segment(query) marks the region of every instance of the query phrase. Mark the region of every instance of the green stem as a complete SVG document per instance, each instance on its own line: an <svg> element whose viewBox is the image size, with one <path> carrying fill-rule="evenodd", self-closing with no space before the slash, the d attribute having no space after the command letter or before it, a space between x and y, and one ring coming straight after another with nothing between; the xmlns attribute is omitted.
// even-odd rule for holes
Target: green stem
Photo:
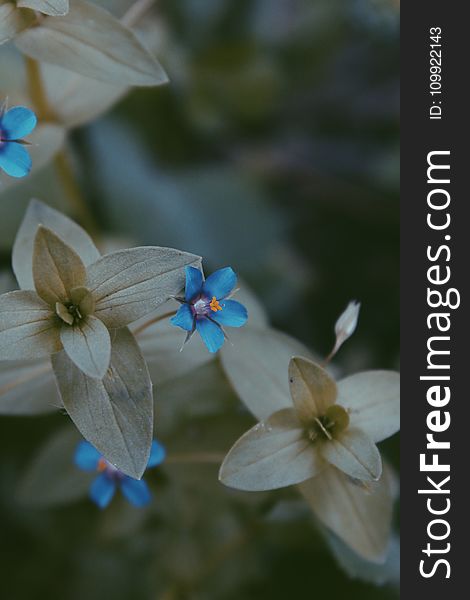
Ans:
<svg viewBox="0 0 470 600"><path fill-rule="evenodd" d="M221 464L225 458L224 454L215 453L207 452L201 452L199 453L191 453L171 454L167 456L165 460L165 464Z"/></svg>
<svg viewBox="0 0 470 600"><path fill-rule="evenodd" d="M138 335L152 325L161 321L167 318L169 318L175 315L177 311L173 310L157 316L145 322L133 331L134 336Z"/></svg>
<svg viewBox="0 0 470 600"><path fill-rule="evenodd" d="M49 104L43 83L40 66L37 61L29 57L25 57L25 62L27 78L27 84L28 92L39 120L46 121L53 121L55 120L53 111Z"/></svg>

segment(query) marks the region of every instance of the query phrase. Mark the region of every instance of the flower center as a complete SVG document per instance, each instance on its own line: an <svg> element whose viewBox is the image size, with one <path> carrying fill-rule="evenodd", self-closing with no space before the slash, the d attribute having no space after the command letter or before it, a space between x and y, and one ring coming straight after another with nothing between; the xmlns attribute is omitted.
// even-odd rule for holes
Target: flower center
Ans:
<svg viewBox="0 0 470 600"><path fill-rule="evenodd" d="M101 457L98 462L97 467L97 471L101 473L105 472L108 477L118 479L122 477L122 473L115 466L110 463L103 457Z"/></svg>
<svg viewBox="0 0 470 600"><path fill-rule="evenodd" d="M215 312L223 310L222 309L222 308L217 300L215 296L213 296L211 301L210 303L210 307L211 311Z"/></svg>
<svg viewBox="0 0 470 600"><path fill-rule="evenodd" d="M208 297L201 296L192 304L192 308L193 312L196 317L210 317L212 314L222 310L222 307L214 295L210 301Z"/></svg>
<svg viewBox="0 0 470 600"><path fill-rule="evenodd" d="M63 322L69 325L75 325L87 316L93 313L95 308L95 303L90 291L84 287L78 287L71 290L70 295L70 299L65 302L57 302L55 306L55 312Z"/></svg>
<svg viewBox="0 0 470 600"><path fill-rule="evenodd" d="M307 430L307 436L312 442L318 439L331 440L348 427L349 423L349 415L346 409L339 405L335 404L328 408L324 415L315 418L312 424Z"/></svg>

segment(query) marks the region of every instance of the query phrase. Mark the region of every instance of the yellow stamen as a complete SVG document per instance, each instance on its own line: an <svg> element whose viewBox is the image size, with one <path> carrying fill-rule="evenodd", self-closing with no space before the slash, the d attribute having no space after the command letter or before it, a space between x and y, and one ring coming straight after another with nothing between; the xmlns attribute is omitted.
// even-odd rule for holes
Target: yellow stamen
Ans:
<svg viewBox="0 0 470 600"><path fill-rule="evenodd" d="M98 472L101 472L105 470L107 465L105 459L101 457L98 462L97 468Z"/></svg>
<svg viewBox="0 0 470 600"><path fill-rule="evenodd" d="M211 301L210 304L210 309L214 312L221 311L222 309L222 308L217 300L215 296L214 296Z"/></svg>

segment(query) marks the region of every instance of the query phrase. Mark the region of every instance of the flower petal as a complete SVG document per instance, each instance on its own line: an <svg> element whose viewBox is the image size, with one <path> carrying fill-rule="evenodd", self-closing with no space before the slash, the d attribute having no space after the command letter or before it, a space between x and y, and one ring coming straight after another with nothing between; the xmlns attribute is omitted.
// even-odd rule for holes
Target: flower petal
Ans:
<svg viewBox="0 0 470 600"><path fill-rule="evenodd" d="M275 489L302 482L318 473L324 464L314 446L307 437L303 428L297 417L294 409L286 408L275 413L268 420L257 425L247 432L239 439L226 456L220 469L219 478L221 482L230 487L247 491L261 491Z"/></svg>
<svg viewBox="0 0 470 600"><path fill-rule="evenodd" d="M24 146L15 142L0 142L0 168L4 170L6 174L12 177L20 178L25 176L31 171L32 162L28 153Z"/></svg>
<svg viewBox="0 0 470 600"><path fill-rule="evenodd" d="M35 16L33 12L28 10L22 10L18 9L14 2L0 2L0 45L5 43L27 27L35 20Z"/></svg>
<svg viewBox="0 0 470 600"><path fill-rule="evenodd" d="M0 296L0 360L9 360L39 358L49 355L60 350L61 346L57 324L57 317L39 297L35 292L20 290L6 293Z"/></svg>
<svg viewBox="0 0 470 600"><path fill-rule="evenodd" d="M206 318L201 318L196 320L196 328L206 346L211 353L217 352L223 345L225 338L223 331L216 323Z"/></svg>
<svg viewBox="0 0 470 600"><path fill-rule="evenodd" d="M338 403L348 409L351 424L361 429L375 442L380 442L397 432L400 427L400 377L398 373L391 371L367 371L350 376L338 382Z"/></svg>
<svg viewBox="0 0 470 600"><path fill-rule="evenodd" d="M205 281L203 285L203 292L210 298L215 297L220 300L228 296L235 286L237 281L237 276L231 267L227 267L218 270L211 274Z"/></svg>
<svg viewBox="0 0 470 600"><path fill-rule="evenodd" d="M232 300L226 300L221 303L222 310L220 311L214 312L211 318L222 325L233 327L242 327L247 322L248 316L247 309L239 302Z"/></svg>
<svg viewBox="0 0 470 600"><path fill-rule="evenodd" d="M77 446L74 457L74 461L77 467L83 470L88 471L93 471L97 469L101 454L95 449L93 445L86 441L82 439Z"/></svg>
<svg viewBox="0 0 470 600"><path fill-rule="evenodd" d="M31 133L37 124L37 118L33 111L27 108L21 106L17 106L6 111L0 121L0 129L3 139L8 140L18 140L23 138Z"/></svg>
<svg viewBox="0 0 470 600"><path fill-rule="evenodd" d="M92 316L88 316L76 325L69 325L64 323L61 328L60 337L65 351L69 357L81 371L93 378L102 379L106 373L110 364L111 352L111 339L107 328L100 320Z"/></svg>
<svg viewBox="0 0 470 600"><path fill-rule="evenodd" d="M349 428L340 434L337 439L329 440L321 444L320 449L321 454L326 460L352 478L367 481L375 481L380 478L382 471L382 463L380 454L376 446L368 436L358 429L353 429Z"/></svg>
<svg viewBox="0 0 470 600"><path fill-rule="evenodd" d="M70 300L70 293L73 288L83 286L86 278L86 269L77 253L52 231L44 226L40 225L37 231L34 244L33 259L33 276L36 290L39 296L47 303L54 306L56 302L63 303Z"/></svg>
<svg viewBox="0 0 470 600"><path fill-rule="evenodd" d="M123 494L130 503L137 507L142 507L149 503L151 499L151 494L149 488L144 480L138 480L128 477L124 477L121 482L121 490Z"/></svg>
<svg viewBox="0 0 470 600"><path fill-rule="evenodd" d="M289 366L289 376L290 392L299 417L302 422L308 425L316 418L324 414L329 406L330 406L336 401L337 390L335 382L322 367L310 360L299 357L295 357L291 359Z"/></svg>
<svg viewBox="0 0 470 600"><path fill-rule="evenodd" d="M47 15L56 16L63 16L67 14L69 9L69 0L17 0L17 6L29 8Z"/></svg>
<svg viewBox="0 0 470 600"><path fill-rule="evenodd" d="M185 268L186 279L185 294L185 298L187 302L191 301L197 294L201 293L202 289L203 281L203 276L201 270L190 266Z"/></svg>
<svg viewBox="0 0 470 600"><path fill-rule="evenodd" d="M9 415L38 415L57 411L62 407L58 395L55 381L49 358L44 357L39 359L10 361L0 361L0 414Z"/></svg>
<svg viewBox="0 0 470 600"><path fill-rule="evenodd" d="M116 490L116 484L114 480L109 477L106 473L101 473L93 482L90 488L90 498L102 509L107 507L112 499Z"/></svg>
<svg viewBox="0 0 470 600"><path fill-rule="evenodd" d="M386 471L378 482L368 483L366 487L353 482L349 477L334 467L324 469L320 476L312 478L299 485L300 490L321 522L330 529L361 556L368 560L380 563L384 561L390 534L393 503L389 480Z"/></svg>
<svg viewBox="0 0 470 600"><path fill-rule="evenodd" d="M150 455L149 460L147 464L147 468L155 467L161 464L164 460L166 456L166 450L164 446L158 441L154 440L152 443Z"/></svg>
<svg viewBox="0 0 470 600"><path fill-rule="evenodd" d="M170 319L170 322L174 325L182 328L187 331L191 331L193 328L195 319L191 309L188 304L182 304L178 310L175 316Z"/></svg>

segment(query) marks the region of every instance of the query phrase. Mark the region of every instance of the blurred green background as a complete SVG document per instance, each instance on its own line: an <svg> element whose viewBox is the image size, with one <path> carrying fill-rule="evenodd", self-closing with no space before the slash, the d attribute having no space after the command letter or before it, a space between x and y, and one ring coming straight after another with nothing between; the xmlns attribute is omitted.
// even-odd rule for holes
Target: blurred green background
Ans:
<svg viewBox="0 0 470 600"><path fill-rule="evenodd" d="M333 323L351 298L362 301L358 330L334 361L344 373L371 368L398 368L399 329L398 274L399 249L398 169L399 21L398 6L391 0L160 0L155 11L161 21L161 61L170 76L169 86L133 91L106 116L74 132L70 141L83 194L101 230L136 242L172 246L203 255L207 272L230 263L263 301L274 326L300 339L322 356L333 346ZM337 565L306 515L302 502L291 492L269 495L234 494L218 486L215 467L165 467L147 477L155 496L154 506L144 514L117 501L103 515L88 500L46 509L30 508L17 500L17 484L38 450L54 432L69 426L65 415L29 418L1 417L0 509L1 597L7 600L96 600L108 597L117 600L244 600L302 598L328 594L330 598L377 599L396 598L396 590L351 580ZM210 426L221 434L225 450L238 438L212 416L176 426L173 435L190 437L193 428ZM394 438L381 446L386 456L398 468L398 441ZM252 421L238 410L236 398L227 398L227 415ZM271 515L275 502L281 498L285 513ZM195 381L193 403L203 393ZM4 268L10 264L7 250L2 255Z"/></svg>

